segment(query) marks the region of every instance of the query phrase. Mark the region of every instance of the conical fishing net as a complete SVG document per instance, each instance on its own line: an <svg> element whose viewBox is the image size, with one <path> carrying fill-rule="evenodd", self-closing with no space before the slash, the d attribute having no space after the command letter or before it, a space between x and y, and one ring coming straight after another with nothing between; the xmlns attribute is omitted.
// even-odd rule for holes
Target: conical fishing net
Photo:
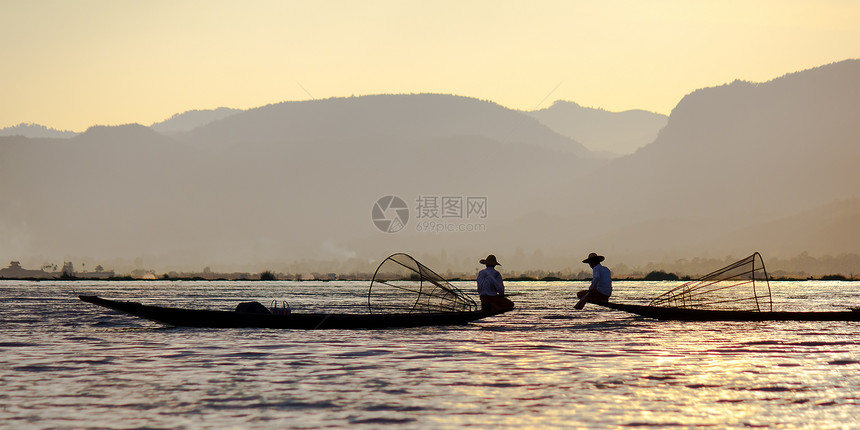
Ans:
<svg viewBox="0 0 860 430"><path fill-rule="evenodd" d="M374 274L368 293L368 306L371 314L406 313L466 312L479 310L474 300L448 282L443 278L407 254L398 253L390 256L381 263Z"/></svg>
<svg viewBox="0 0 860 430"><path fill-rule="evenodd" d="M697 280L691 281L664 293L651 301L650 306L656 306L695 309L745 311L772 311L772 301L770 288L766 271L761 255L757 252L752 255L704 276Z"/></svg>

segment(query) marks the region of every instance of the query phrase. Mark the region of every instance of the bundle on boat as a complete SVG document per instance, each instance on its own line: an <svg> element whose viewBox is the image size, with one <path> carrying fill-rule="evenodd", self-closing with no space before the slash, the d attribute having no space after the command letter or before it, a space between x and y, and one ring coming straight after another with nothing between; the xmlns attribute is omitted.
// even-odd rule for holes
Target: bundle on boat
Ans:
<svg viewBox="0 0 860 430"><path fill-rule="evenodd" d="M806 312L796 312L774 311L770 284L762 256L757 251L749 256L699 278L671 289L653 299L647 306L609 302L596 302L597 305L640 315L645 317L668 320L719 321L758 321L781 320L810 321L860 321L860 311Z"/></svg>
<svg viewBox="0 0 860 430"><path fill-rule="evenodd" d="M85 295L79 296L83 301L173 326L227 328L250 327L261 328L312 329L363 329L432 326L464 324L492 315L479 310L473 299L452 285L443 278L407 254L397 253L386 258L377 269L368 289L367 302L367 312L355 313L302 313L275 306L270 310L258 302L242 302L235 311L195 309L188 309L146 305L136 302L111 300Z"/></svg>

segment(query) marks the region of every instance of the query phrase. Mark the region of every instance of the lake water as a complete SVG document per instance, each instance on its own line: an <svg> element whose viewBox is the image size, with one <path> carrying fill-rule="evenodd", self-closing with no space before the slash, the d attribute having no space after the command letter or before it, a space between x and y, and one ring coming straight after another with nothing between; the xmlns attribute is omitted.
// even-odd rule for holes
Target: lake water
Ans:
<svg viewBox="0 0 860 430"><path fill-rule="evenodd" d="M42 282L0 281L0 387L0 428L452 428L467 427L546 428L860 428L860 346L857 322L723 322L689 323L655 321L588 305L584 311L573 311L575 292L587 285L583 282L508 282L507 287L518 307L515 311L464 326L408 329L296 331L291 330L167 328L79 301L77 293L163 305L231 309L240 301L286 299L296 311L347 311L364 305L366 282ZM775 310L839 310L860 306L860 282L772 282ZM677 282L615 282L616 301L643 303ZM473 283L454 283L467 291L473 291Z"/></svg>

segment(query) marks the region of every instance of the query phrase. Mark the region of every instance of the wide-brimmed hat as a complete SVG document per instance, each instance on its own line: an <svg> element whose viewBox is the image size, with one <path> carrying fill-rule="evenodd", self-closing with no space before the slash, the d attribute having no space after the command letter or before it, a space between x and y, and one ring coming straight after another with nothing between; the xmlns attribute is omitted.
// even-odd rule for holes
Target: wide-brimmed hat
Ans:
<svg viewBox="0 0 860 430"><path fill-rule="evenodd" d="M478 262L481 264L483 264L491 266L501 265L497 260L495 256L496 255L491 254L489 255L488 255L486 259L483 259Z"/></svg>
<svg viewBox="0 0 860 430"><path fill-rule="evenodd" d="M604 257L593 252L589 254L587 258L582 261L584 263L597 262L601 262L605 260L605 257Z"/></svg>

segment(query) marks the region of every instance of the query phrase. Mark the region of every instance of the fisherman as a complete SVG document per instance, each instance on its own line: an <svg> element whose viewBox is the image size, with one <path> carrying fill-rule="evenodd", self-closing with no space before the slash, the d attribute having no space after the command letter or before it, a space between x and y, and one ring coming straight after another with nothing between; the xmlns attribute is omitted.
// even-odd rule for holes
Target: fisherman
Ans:
<svg viewBox="0 0 860 430"><path fill-rule="evenodd" d="M487 258L479 261L487 267L479 272L477 278L477 289L482 307L483 312L499 313L514 309L514 303L504 296L505 289L501 274L494 268L499 264L494 254L489 254Z"/></svg>
<svg viewBox="0 0 860 430"><path fill-rule="evenodd" d="M589 289L577 292L577 297L580 299L574 307L576 309L582 309L586 302L608 302L612 292L612 288L611 271L600 263L605 260L605 257L592 252L582 262L588 264L593 270L593 277Z"/></svg>

